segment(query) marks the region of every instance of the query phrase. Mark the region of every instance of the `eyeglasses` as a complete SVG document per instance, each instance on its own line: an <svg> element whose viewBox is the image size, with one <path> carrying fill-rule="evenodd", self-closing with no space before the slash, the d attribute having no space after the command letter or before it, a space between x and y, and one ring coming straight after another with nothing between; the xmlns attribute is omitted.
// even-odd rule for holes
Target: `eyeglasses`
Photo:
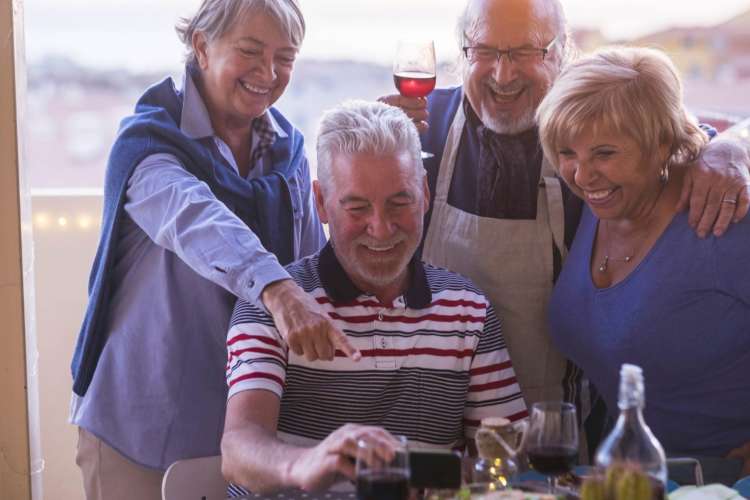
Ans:
<svg viewBox="0 0 750 500"><path fill-rule="evenodd" d="M492 47L480 46L464 46L462 49L466 57L470 62L477 63L488 63L499 62L503 55L506 55L509 61L521 65L543 60L556 42L558 37L556 36L544 47L521 47L502 49L497 49Z"/></svg>

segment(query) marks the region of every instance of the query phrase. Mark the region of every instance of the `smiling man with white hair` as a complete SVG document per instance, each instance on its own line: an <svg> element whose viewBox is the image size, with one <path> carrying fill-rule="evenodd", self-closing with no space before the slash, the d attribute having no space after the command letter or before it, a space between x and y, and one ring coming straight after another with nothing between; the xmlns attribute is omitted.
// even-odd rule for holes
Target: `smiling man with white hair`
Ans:
<svg viewBox="0 0 750 500"><path fill-rule="evenodd" d="M515 420L526 417L526 409L501 332L500 324L484 295L469 281L448 271L423 264L415 254L422 237L423 220L429 201L417 129L401 110L384 104L353 101L327 112L321 122L318 141L318 181L313 185L320 219L329 224L331 239L322 251L286 267L293 279L315 299L363 357L357 364L337 350L333 362L311 361L290 351L269 315L246 301L238 301L227 338L229 399L222 448L224 472L228 479L259 493L290 486L315 491L329 486L339 475L353 480L353 460L359 438L375 440L387 447L393 433L408 437L411 447L454 449L469 443L482 417L500 416Z"/></svg>

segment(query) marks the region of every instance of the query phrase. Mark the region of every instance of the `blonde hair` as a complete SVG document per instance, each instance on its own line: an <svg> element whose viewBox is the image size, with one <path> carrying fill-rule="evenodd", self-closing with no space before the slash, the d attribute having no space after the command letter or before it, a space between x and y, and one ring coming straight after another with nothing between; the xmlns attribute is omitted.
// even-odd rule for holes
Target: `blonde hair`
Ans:
<svg viewBox="0 0 750 500"><path fill-rule="evenodd" d="M683 164L697 159L708 138L684 108L682 85L676 69L670 59L661 51L647 48L612 47L602 49L572 62L564 69L538 108L536 116L542 145L546 157L554 167L558 168L558 151L561 145L568 143L590 126L595 131L601 127L613 133L626 135L638 143L644 156L656 154L660 146L668 146L667 164Z"/></svg>
<svg viewBox="0 0 750 500"><path fill-rule="evenodd" d="M290 41L295 48L299 48L304 38L306 28L304 19L297 0L203 0L196 13L191 17L180 19L175 28L179 38L186 48L186 63L191 64L196 64L196 57L191 38L196 31L204 33L209 42L220 38L231 29L234 23L248 15L260 12L268 14L288 36Z"/></svg>

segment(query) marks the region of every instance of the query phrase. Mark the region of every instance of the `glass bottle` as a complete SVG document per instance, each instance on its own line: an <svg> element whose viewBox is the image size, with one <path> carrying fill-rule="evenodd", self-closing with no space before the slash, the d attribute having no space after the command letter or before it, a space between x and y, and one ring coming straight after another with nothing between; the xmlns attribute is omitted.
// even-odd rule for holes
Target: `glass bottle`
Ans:
<svg viewBox="0 0 750 500"><path fill-rule="evenodd" d="M486 483L492 485L489 491L506 488L518 472L518 465L519 455L523 446L523 439L527 425L524 421L513 424L510 420L500 417L483 418L476 434L475 440L478 456L474 461L468 472L469 483Z"/></svg>
<svg viewBox="0 0 750 500"><path fill-rule="evenodd" d="M643 372L640 367L629 364L623 364L620 373L620 386L618 404L620 414L614 428L598 448L595 457L595 464L602 470L606 469L605 488L610 498L631 498L641 500L642 498L661 499L665 498L667 470L664 450L645 422L642 413L645 401ZM651 495L647 494L646 483L650 483Z"/></svg>

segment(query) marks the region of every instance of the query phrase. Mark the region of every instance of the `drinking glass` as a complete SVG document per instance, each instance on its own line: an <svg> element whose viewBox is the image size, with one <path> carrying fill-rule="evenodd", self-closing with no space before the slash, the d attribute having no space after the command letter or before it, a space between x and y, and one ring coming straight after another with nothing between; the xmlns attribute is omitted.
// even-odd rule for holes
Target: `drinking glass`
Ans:
<svg viewBox="0 0 750 500"><path fill-rule="evenodd" d="M356 488L358 500L409 500L409 490L408 483L410 474L407 439L403 436L395 436L399 443L396 449L393 459L389 461L383 460L377 452L376 447L371 441L362 439L358 443L356 463Z"/></svg>
<svg viewBox="0 0 750 500"><path fill-rule="evenodd" d="M542 402L532 405L529 427L526 437L526 449L531 467L547 477L549 492L554 493L557 487L556 482L557 477L571 471L575 463L578 453L578 428L575 405L562 402Z"/></svg>
<svg viewBox="0 0 750 500"><path fill-rule="evenodd" d="M436 60L433 40L417 41L400 40L397 45L397 49L393 67L394 83L400 94L406 97L425 97L434 89L436 81Z"/></svg>
<svg viewBox="0 0 750 500"><path fill-rule="evenodd" d="M413 41L407 40L400 40L397 44L397 49L393 67L394 83L398 91L402 96L411 98L426 97L435 88L436 80L436 62L434 44L432 40ZM423 151L422 158L428 158L434 155Z"/></svg>

